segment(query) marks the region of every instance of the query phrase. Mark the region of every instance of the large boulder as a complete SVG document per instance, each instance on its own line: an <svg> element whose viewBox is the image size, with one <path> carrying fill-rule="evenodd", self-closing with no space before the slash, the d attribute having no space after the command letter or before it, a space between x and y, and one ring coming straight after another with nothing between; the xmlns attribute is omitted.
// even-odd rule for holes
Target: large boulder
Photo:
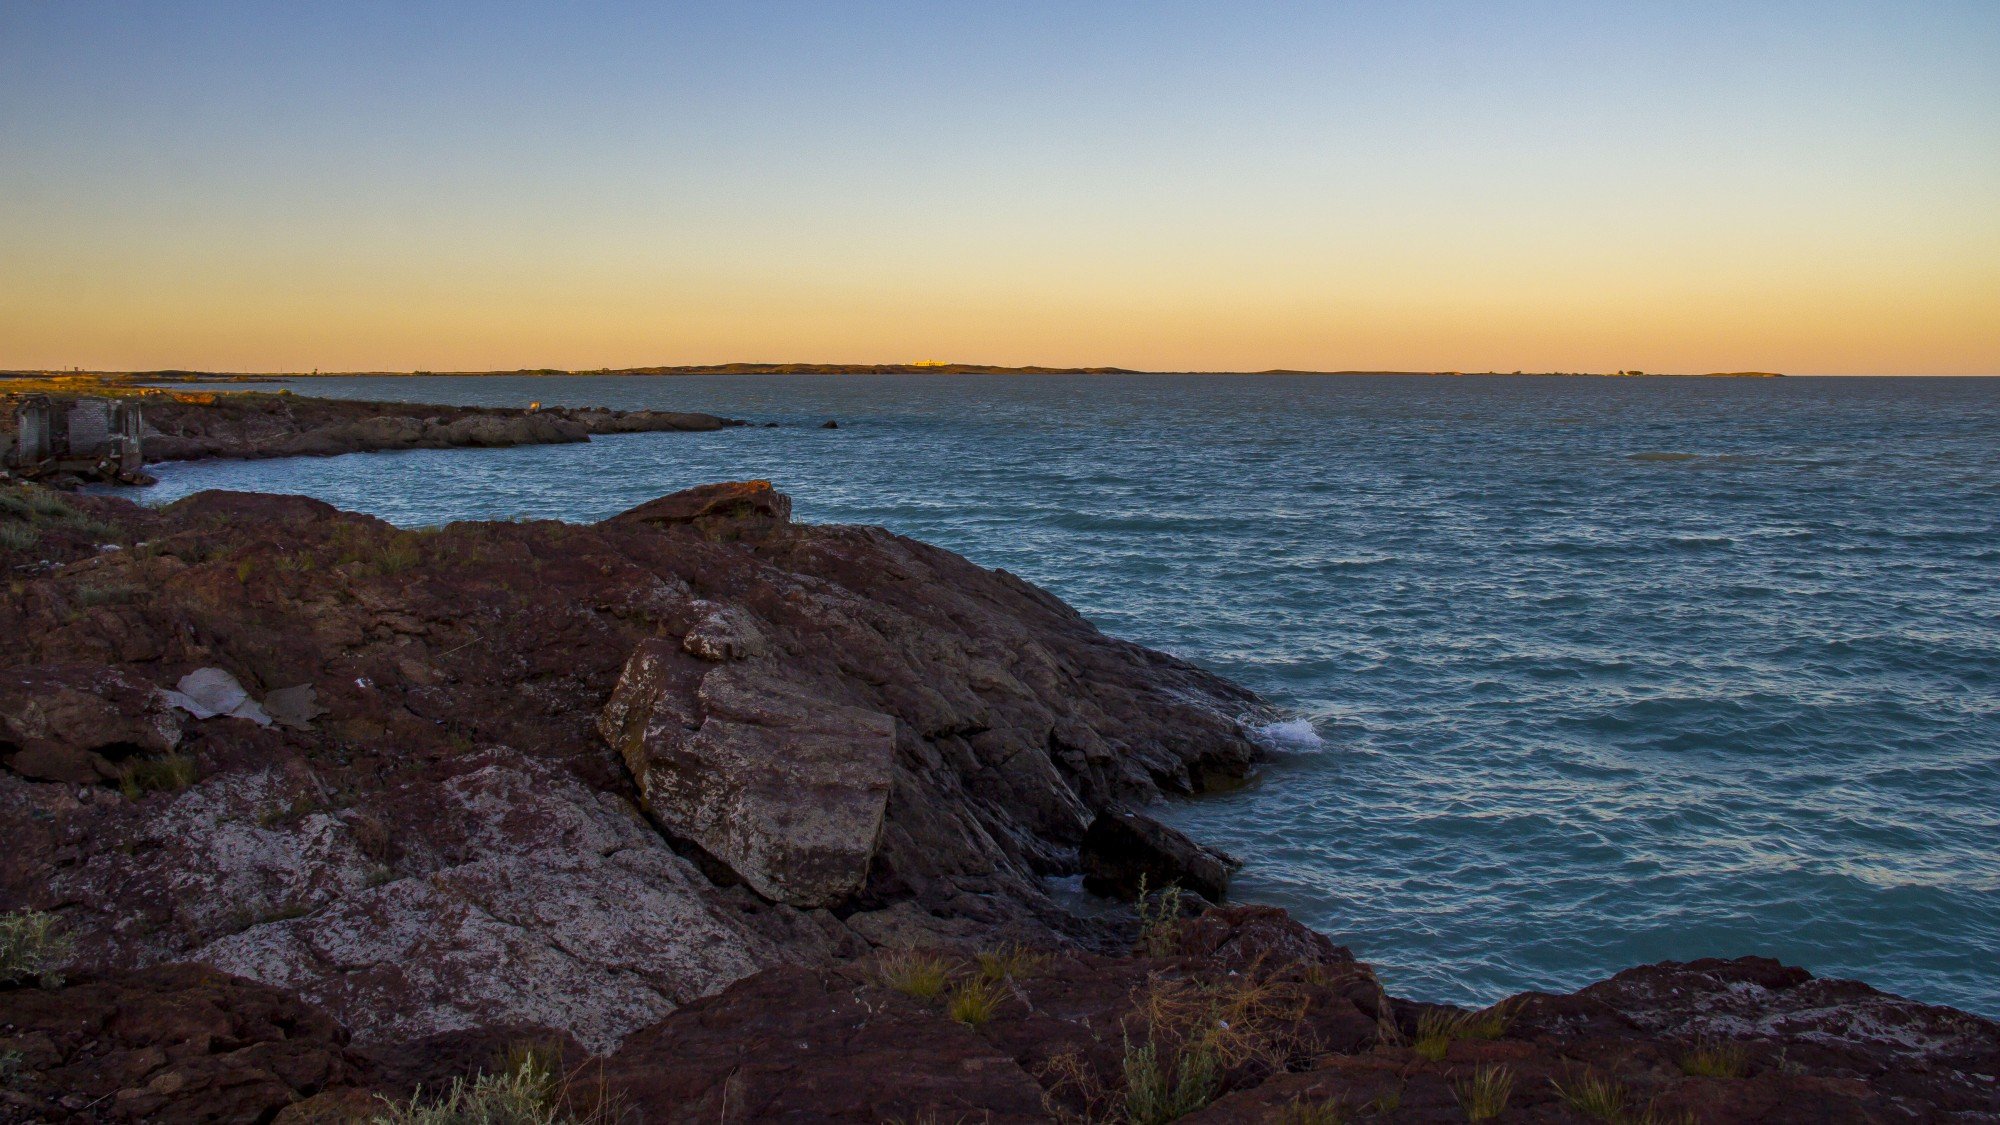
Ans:
<svg viewBox="0 0 2000 1125"><path fill-rule="evenodd" d="M1137 899L1143 889L1149 893L1173 886L1197 893L1212 902L1223 901L1231 874L1241 863L1223 852L1198 844L1178 831L1141 814L1126 812L1100 813L1086 832L1080 848L1085 888L1097 894L1129 900Z"/></svg>
<svg viewBox="0 0 2000 1125"><path fill-rule="evenodd" d="M784 524L791 519L791 499L776 491L767 479L741 482L727 482L695 487L653 500L610 518L607 522L664 525L693 523L699 526L712 521L745 521L762 524Z"/></svg>
<svg viewBox="0 0 2000 1125"><path fill-rule="evenodd" d="M683 699L669 674L683 646L658 638L642 644L629 663L604 714L602 733L623 756L638 783L649 811L667 832L697 845L766 898L805 908L839 905L862 889L881 831L890 788L896 724L890 716L828 700L768 668L727 663L703 674L692 700Z"/></svg>

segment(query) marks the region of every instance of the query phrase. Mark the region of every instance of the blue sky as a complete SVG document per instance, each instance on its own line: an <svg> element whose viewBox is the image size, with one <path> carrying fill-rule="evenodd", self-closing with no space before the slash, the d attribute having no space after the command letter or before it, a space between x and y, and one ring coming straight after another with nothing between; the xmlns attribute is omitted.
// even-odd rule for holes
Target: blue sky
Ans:
<svg viewBox="0 0 2000 1125"><path fill-rule="evenodd" d="M2000 369L2000 4L1813 4L182 4L0 3L0 366L557 367L773 359L1106 363L1151 367L1617 368L1960 372Z"/></svg>

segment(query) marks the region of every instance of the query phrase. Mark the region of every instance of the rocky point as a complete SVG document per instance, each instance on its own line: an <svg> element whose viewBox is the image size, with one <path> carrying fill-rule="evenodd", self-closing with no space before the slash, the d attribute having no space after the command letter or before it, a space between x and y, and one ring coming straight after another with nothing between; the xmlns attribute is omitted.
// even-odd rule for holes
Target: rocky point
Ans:
<svg viewBox="0 0 2000 1125"><path fill-rule="evenodd" d="M1531 993L1474 1013L1391 998L1366 963L1270 907L1219 905L1235 862L1147 816L1149 804L1246 779L1261 753L1250 731L1273 716L1252 694L1184 662L1106 636L1045 590L879 528L801 526L769 484L748 481L675 493L598 524L464 523L415 532L299 497L206 492L160 508L0 484L0 636L0 913L53 922L60 961L0 982L0 1121L366 1121L415 1092L506 1069L527 1050L556 1061L548 1098L580 1121L1458 1121L1493 1110L1493 1120L1966 1121L2000 1119L2000 1025L1757 959L1646 966L1566 996ZM1110 897L1078 911L1079 885Z"/></svg>

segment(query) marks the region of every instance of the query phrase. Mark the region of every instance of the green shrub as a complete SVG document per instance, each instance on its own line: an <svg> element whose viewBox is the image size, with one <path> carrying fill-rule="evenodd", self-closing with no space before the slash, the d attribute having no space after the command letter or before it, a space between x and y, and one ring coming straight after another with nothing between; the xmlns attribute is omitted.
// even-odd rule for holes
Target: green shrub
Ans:
<svg viewBox="0 0 2000 1125"><path fill-rule="evenodd" d="M39 541L40 533L34 526L23 523L0 524L0 549L13 550L29 550Z"/></svg>
<svg viewBox="0 0 2000 1125"><path fill-rule="evenodd" d="M529 1053L501 1074L480 1074L471 1080L456 1079L440 1094L427 1098L420 1088L406 1103L383 1098L388 1110L373 1117L373 1125L569 1125L577 1120L561 1107L561 1084L539 1053Z"/></svg>
<svg viewBox="0 0 2000 1125"><path fill-rule="evenodd" d="M1180 952L1180 926L1182 910L1182 889L1175 883L1155 893L1149 893L1146 876L1141 875L1135 909L1140 926L1140 947L1146 956L1161 957L1172 956Z"/></svg>
<svg viewBox="0 0 2000 1125"><path fill-rule="evenodd" d="M72 599L78 607L93 607L107 605L120 605L129 604L137 599L143 591L133 586L82 586L75 589L72 595Z"/></svg>
<svg viewBox="0 0 2000 1125"><path fill-rule="evenodd" d="M1128 1041L1122 1065L1125 1092L1124 1107L1126 1118L1135 1125L1162 1125L1208 1105L1219 1093L1222 1067L1215 1051L1198 1041L1164 1058L1159 1045L1150 1040L1137 1048Z"/></svg>
<svg viewBox="0 0 2000 1125"><path fill-rule="evenodd" d="M73 938L57 930L58 922L54 916L43 912L27 910L0 914L0 983L16 984L33 979L45 988L56 988L63 982L59 970L68 960L73 950Z"/></svg>

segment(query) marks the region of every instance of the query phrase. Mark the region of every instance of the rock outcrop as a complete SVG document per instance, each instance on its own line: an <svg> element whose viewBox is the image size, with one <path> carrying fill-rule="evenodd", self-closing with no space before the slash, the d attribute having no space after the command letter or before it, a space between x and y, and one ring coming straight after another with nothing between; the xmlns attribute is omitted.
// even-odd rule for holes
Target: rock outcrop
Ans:
<svg viewBox="0 0 2000 1125"><path fill-rule="evenodd" d="M1254 697L1190 666L1103 635L1054 598L1020 580L876 528L795 526L783 495L753 483L694 490L597 525L470 523L414 533L303 498L208 492L156 510L91 496L68 499L96 542L51 534L4 560L26 577L0 610L9 645L0 658L0 831L0 908L52 910L76 939L76 970L106 972L193 960L287 989L324 1009L364 1046L503 1024L545 1026L600 1052L680 1006L766 967L828 965L885 941L1011 940L1103 946L1111 932L1058 907L1043 879L1079 874L1078 844L1096 815L1247 772L1257 752L1238 720L1263 713ZM162 692L210 668L262 701L311 688L303 722L265 724L168 708Z"/></svg>
<svg viewBox="0 0 2000 1125"><path fill-rule="evenodd" d="M334 455L356 451L509 446L587 441L593 435L662 431L702 432L743 424L738 421L705 414L658 411L620 411L553 407L530 410L309 398L286 393L181 393L148 395L142 402L146 427L142 445L146 461Z"/></svg>

